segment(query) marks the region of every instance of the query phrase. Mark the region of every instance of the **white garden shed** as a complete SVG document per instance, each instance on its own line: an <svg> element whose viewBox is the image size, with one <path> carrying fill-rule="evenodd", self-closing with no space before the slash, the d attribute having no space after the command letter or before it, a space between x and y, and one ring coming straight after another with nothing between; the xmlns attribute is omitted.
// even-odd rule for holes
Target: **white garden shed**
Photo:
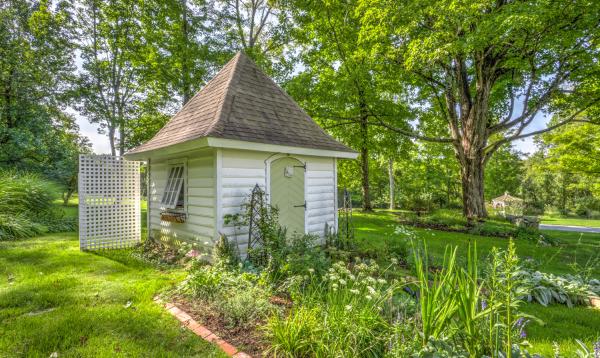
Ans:
<svg viewBox="0 0 600 358"><path fill-rule="evenodd" d="M257 184L265 190L272 205L279 207L280 223L293 232L323 235L326 225L337 231L337 158L357 158L357 153L334 139L321 128L272 80L267 76L241 51L150 140L124 155L127 160L147 161L149 177L148 232L154 238L213 243L221 233L237 241L243 249L248 239L247 229L238 230L223 223L225 214L235 214Z"/></svg>

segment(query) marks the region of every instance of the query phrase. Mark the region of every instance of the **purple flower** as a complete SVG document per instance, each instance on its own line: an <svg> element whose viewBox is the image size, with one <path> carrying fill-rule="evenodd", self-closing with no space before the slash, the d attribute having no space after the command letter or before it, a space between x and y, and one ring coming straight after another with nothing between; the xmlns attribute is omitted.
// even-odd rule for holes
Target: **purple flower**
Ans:
<svg viewBox="0 0 600 358"><path fill-rule="evenodd" d="M481 307L482 311L486 309L488 306L486 300L482 300L481 303Z"/></svg>
<svg viewBox="0 0 600 358"><path fill-rule="evenodd" d="M525 330L522 329L520 332L520 338L524 339L527 336Z"/></svg>
<svg viewBox="0 0 600 358"><path fill-rule="evenodd" d="M515 324L516 329L517 328L519 328L524 324L524 320L525 321L523 317L519 318Z"/></svg>
<svg viewBox="0 0 600 358"><path fill-rule="evenodd" d="M594 345L594 357L596 358L600 358L600 338Z"/></svg>

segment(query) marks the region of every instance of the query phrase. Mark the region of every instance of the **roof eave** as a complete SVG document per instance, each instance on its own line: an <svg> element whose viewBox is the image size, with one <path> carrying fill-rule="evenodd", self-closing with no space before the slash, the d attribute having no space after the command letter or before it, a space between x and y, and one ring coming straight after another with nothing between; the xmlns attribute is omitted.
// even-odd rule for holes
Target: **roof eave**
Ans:
<svg viewBox="0 0 600 358"><path fill-rule="evenodd" d="M200 138L194 139L184 142L182 142L163 147L146 150L130 152L124 154L124 157L129 160L145 160L148 158L162 157L166 157L185 152L193 150L205 148L209 146L207 137L202 137Z"/></svg>
<svg viewBox="0 0 600 358"><path fill-rule="evenodd" d="M208 146L212 147L234 149L259 151L303 155L326 157L332 157L344 159L355 159L358 157L358 153L351 150L345 151L303 147L282 145L247 141L212 137L207 137L208 141Z"/></svg>

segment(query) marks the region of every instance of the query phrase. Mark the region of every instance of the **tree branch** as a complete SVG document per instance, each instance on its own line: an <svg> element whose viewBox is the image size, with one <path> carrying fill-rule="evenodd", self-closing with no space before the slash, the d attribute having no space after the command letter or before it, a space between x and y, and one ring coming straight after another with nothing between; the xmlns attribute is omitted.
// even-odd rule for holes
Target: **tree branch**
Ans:
<svg viewBox="0 0 600 358"><path fill-rule="evenodd" d="M413 138L426 141L440 143L452 143L454 140L450 138L440 138L425 136L421 135L417 133L392 126L386 123L377 116L375 115L370 116L377 119L377 123L368 123L371 125L376 125L381 126L400 134Z"/></svg>

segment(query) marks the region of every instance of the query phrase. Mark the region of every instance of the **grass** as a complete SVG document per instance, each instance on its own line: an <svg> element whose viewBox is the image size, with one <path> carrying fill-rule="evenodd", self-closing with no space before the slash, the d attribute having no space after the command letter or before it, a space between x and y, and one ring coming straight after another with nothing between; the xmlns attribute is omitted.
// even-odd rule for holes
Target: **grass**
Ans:
<svg viewBox="0 0 600 358"><path fill-rule="evenodd" d="M572 264L576 262L581 265L600 255L600 234L550 231L542 231L543 233L559 240L561 244L551 247L538 246L534 241L522 240L517 241L517 254L522 258L533 258L539 265L538 270L556 274L562 274L573 273ZM397 217L394 213L387 211L377 211L373 213L354 213L354 225L359 248L363 251L384 251L391 242L403 239L402 235L393 233L399 224ZM488 252L494 247L505 249L508 244L508 239L442 231L410 227L418 238L426 240L430 253L433 258L441 261L446 246L450 244L459 247L459 251L465 252L469 242L476 242L481 261L485 259ZM600 277L600 268L596 267L593 271L593 276Z"/></svg>
<svg viewBox="0 0 600 358"><path fill-rule="evenodd" d="M176 270L160 271L132 257L129 250L106 251L99 253L79 252L77 233L51 235L25 240L9 242L0 242L0 356L15 357L21 356L48 357L55 351L61 356L158 356L162 357L199 356L224 356L215 347L182 328L177 321L152 300L156 294L171 287L184 278L185 272Z"/></svg>
<svg viewBox="0 0 600 358"><path fill-rule="evenodd" d="M600 310L583 307L570 308L560 305L546 307L536 304L528 304L523 308L526 312L534 315L544 321L545 325L530 323L527 330L529 340L533 345L532 352L539 352L552 357L552 341L559 342L562 354L566 356L574 356L578 347L574 339L580 339L590 346L600 337ZM560 245L555 247L539 246L534 242L523 240L515 241L517 254L522 258L533 258L539 265L538 270L556 274L573 273L573 263L584 264L600 255L600 234L549 231L544 233L560 240ZM394 241L407 239L404 235L395 233L395 229L399 224L397 215L389 211L379 211L372 213L354 212L354 227L359 251L365 252L386 251ZM509 239L416 228L411 228L417 239L422 239L426 241L430 255L440 264L447 244L458 246L458 255L466 255L466 250L469 242L476 242L480 260L485 260L492 247L506 248ZM597 264L592 273L594 277L600 277L600 269Z"/></svg>
<svg viewBox="0 0 600 358"><path fill-rule="evenodd" d="M537 304L532 303L524 306L523 311L541 319L544 323L544 326L531 321L526 327L527 337L534 347L530 351L540 353L545 357L553 357L553 341L559 344L562 356L573 356L579 347L574 339L580 339L590 347L600 338L600 310L587 307L583 307L579 306L572 308L562 305L552 305L547 307Z"/></svg>
<svg viewBox="0 0 600 358"><path fill-rule="evenodd" d="M590 219L573 217L555 216L544 216L540 219L542 224L554 225L577 226L591 227L600 228L600 220L596 219Z"/></svg>

